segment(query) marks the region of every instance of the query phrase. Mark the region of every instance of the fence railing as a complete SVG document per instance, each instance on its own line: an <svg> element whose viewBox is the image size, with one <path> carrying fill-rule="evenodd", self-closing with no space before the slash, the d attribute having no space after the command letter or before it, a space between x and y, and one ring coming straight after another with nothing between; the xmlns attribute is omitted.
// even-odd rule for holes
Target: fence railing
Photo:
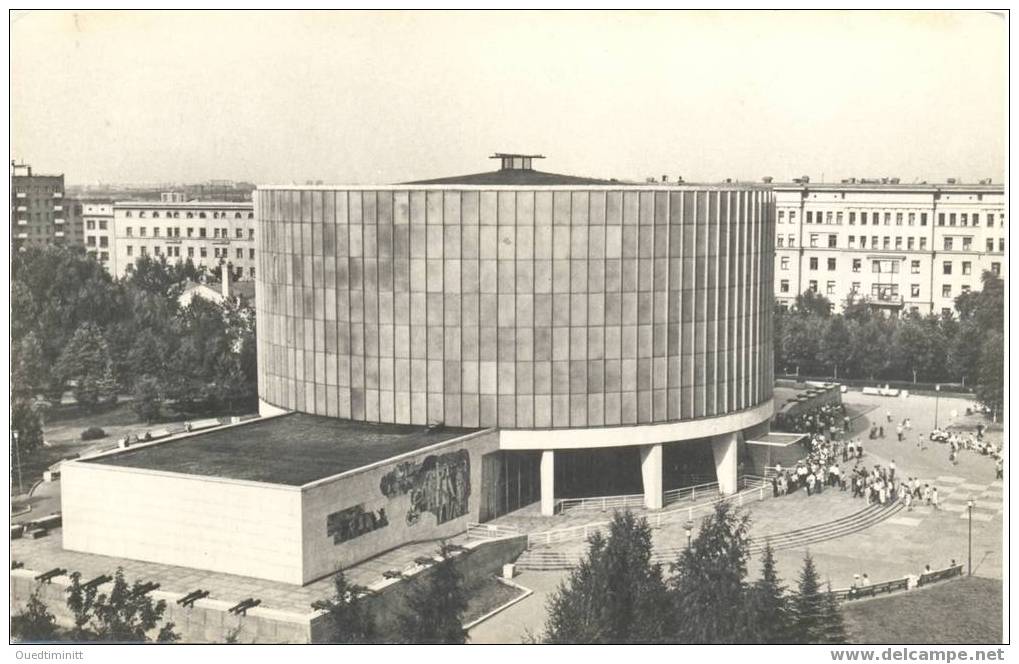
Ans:
<svg viewBox="0 0 1019 664"><path fill-rule="evenodd" d="M652 527L660 527L664 524L692 520L694 516L711 510L718 503L724 500L730 500L741 507L748 502L758 502L766 497L764 486L755 486L728 496L722 496L693 505L677 507L645 515L648 522ZM609 525L609 520L571 527L528 534L528 548L568 542L584 542L593 532L600 531Z"/></svg>
<svg viewBox="0 0 1019 664"><path fill-rule="evenodd" d="M960 564L941 570L937 570L921 574L917 581L917 587L962 575L964 567Z"/></svg>
<svg viewBox="0 0 1019 664"><path fill-rule="evenodd" d="M644 493L623 495L560 499L555 502L555 513L559 514L569 510L594 510L605 511L613 509L636 507L643 507L645 503ZM669 490L663 493L663 507L671 505L685 500L694 501L711 496L716 497L720 495L717 481L713 481ZM754 488L765 485L768 477L767 472L765 476L745 475L739 478L737 486L739 490L747 488Z"/></svg>
<svg viewBox="0 0 1019 664"><path fill-rule="evenodd" d="M839 601L847 601L869 597L875 597L879 594L886 594L898 591L908 590L909 584L909 578L904 578L863 586L832 590L831 592Z"/></svg>
<svg viewBox="0 0 1019 664"><path fill-rule="evenodd" d="M467 540L482 539L498 539L523 535L523 532L515 528L490 524L468 523L466 534Z"/></svg>

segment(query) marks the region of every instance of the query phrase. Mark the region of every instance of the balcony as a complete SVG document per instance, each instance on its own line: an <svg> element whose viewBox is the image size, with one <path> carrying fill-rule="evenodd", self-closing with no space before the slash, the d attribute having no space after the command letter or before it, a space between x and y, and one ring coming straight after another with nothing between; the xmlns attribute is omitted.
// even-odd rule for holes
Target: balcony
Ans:
<svg viewBox="0 0 1019 664"><path fill-rule="evenodd" d="M24 232L21 232L16 235L17 239L28 239L28 234Z"/></svg>
<svg viewBox="0 0 1019 664"><path fill-rule="evenodd" d="M56 224L61 225L65 223L65 219L59 217L54 219L54 224Z"/></svg>
<svg viewBox="0 0 1019 664"><path fill-rule="evenodd" d="M27 226L28 224L28 220L26 219L17 219L17 225L20 226Z"/></svg>
<svg viewBox="0 0 1019 664"><path fill-rule="evenodd" d="M21 205L20 205L15 209L19 212L27 212L27 206Z"/></svg>
<svg viewBox="0 0 1019 664"><path fill-rule="evenodd" d="M25 192L15 192L15 197L19 199L27 198L27 193Z"/></svg>
<svg viewBox="0 0 1019 664"><path fill-rule="evenodd" d="M63 206L61 205L54 205L53 210L55 212L62 212L63 210Z"/></svg>
<svg viewBox="0 0 1019 664"><path fill-rule="evenodd" d="M867 302L873 306L900 308L904 305L904 299L902 295L894 294L887 290L882 290L876 293L872 292Z"/></svg>
<svg viewBox="0 0 1019 664"><path fill-rule="evenodd" d="M52 198L56 199L63 198L63 192L54 192L52 196Z"/></svg>
<svg viewBox="0 0 1019 664"><path fill-rule="evenodd" d="M65 237L65 233L59 230L54 233L55 238L61 238Z"/></svg>

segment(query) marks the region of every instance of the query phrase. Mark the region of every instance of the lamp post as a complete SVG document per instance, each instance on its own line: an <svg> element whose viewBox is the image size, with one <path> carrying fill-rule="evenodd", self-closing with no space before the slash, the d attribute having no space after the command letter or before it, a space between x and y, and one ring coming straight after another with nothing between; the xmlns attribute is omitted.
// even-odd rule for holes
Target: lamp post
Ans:
<svg viewBox="0 0 1019 664"><path fill-rule="evenodd" d="M967 502L968 516L968 576L972 576L972 516L974 504L972 499Z"/></svg>
<svg viewBox="0 0 1019 664"><path fill-rule="evenodd" d="M23 494L22 475L20 457L19 431L13 429L12 433L14 454L15 456L15 467L17 479L18 495Z"/></svg>
<svg viewBox="0 0 1019 664"><path fill-rule="evenodd" d="M691 545L692 537L693 524L692 520L688 520L685 524L684 527L686 533L687 541L687 548L689 549Z"/></svg>
<svg viewBox="0 0 1019 664"><path fill-rule="evenodd" d="M938 427L938 412L939 402L940 388L940 384L936 384L935 389L936 393L935 410L935 417L934 428L937 429Z"/></svg>

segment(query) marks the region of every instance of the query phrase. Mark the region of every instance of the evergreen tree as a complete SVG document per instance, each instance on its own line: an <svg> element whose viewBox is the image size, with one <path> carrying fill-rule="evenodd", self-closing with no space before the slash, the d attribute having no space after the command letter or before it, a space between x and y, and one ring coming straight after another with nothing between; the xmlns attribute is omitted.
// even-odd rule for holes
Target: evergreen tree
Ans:
<svg viewBox="0 0 1019 664"><path fill-rule="evenodd" d="M463 586L463 580L452 554L456 548L444 542L439 551L441 559L413 583L406 599L406 606L398 618L401 636L407 643L422 644L462 644L466 642L467 636L462 624L462 616L467 607L467 595Z"/></svg>
<svg viewBox="0 0 1019 664"><path fill-rule="evenodd" d="M79 404L87 410L93 409L99 402L115 398L116 390L109 350L100 328L95 323L84 323L75 332L59 361L58 370L64 382L74 382L73 393Z"/></svg>
<svg viewBox="0 0 1019 664"><path fill-rule="evenodd" d="M564 644L573 643L652 643L667 640L668 597L660 565L651 563L652 544L651 531L645 519L636 517L629 511L614 514L607 538L597 532L590 536L588 553L578 566L549 599L544 639L548 643Z"/></svg>
<svg viewBox="0 0 1019 664"><path fill-rule="evenodd" d="M312 606L314 609L324 611L328 614L329 626L328 642L340 644L368 644L377 642L377 631L375 618L364 599L371 593L367 588L348 582L342 570L334 576L334 598L316 601Z"/></svg>
<svg viewBox="0 0 1019 664"><path fill-rule="evenodd" d="M159 382L155 377L148 375L143 375L135 381L131 406L137 415L146 423L152 423L159 419L161 412L161 402Z"/></svg>
<svg viewBox="0 0 1019 664"><path fill-rule="evenodd" d="M669 588L673 601L671 635L674 640L683 643L757 643L762 639L757 630L746 580L749 551L749 517L741 514L725 500L716 504L714 513L705 518L697 535L672 566L673 576L669 581Z"/></svg>
<svg viewBox="0 0 1019 664"><path fill-rule="evenodd" d="M824 644L829 636L827 621L829 617L826 606L829 600L821 589L813 559L808 552L805 556L798 582L798 587L792 603L793 615L792 640L797 643Z"/></svg>
<svg viewBox="0 0 1019 664"><path fill-rule="evenodd" d="M11 430L18 432L18 452L22 457L23 463L27 455L31 454L43 444L44 436L39 414L29 401L22 399L17 399L12 403L11 412Z"/></svg>
<svg viewBox="0 0 1019 664"><path fill-rule="evenodd" d="M769 541L765 546L761 561L761 578L755 582L752 589L753 609L756 618L757 630L761 637L761 643L778 644L791 642L790 624L791 620L789 602L786 594L786 588L778 577L772 548Z"/></svg>
<svg viewBox="0 0 1019 664"><path fill-rule="evenodd" d="M20 397L30 398L49 385L49 370L44 357L42 347L34 332L30 332L16 345L12 345L12 359L11 392Z"/></svg>
<svg viewBox="0 0 1019 664"><path fill-rule="evenodd" d="M821 642L828 645L844 644L848 641L843 617L837 600L833 592L829 581L823 594L823 600L821 608Z"/></svg>
<svg viewBox="0 0 1019 664"><path fill-rule="evenodd" d="M52 642L57 640L58 634L55 618L38 596L38 589L30 597L25 609L11 618L11 635L13 640L24 643L31 643Z"/></svg>

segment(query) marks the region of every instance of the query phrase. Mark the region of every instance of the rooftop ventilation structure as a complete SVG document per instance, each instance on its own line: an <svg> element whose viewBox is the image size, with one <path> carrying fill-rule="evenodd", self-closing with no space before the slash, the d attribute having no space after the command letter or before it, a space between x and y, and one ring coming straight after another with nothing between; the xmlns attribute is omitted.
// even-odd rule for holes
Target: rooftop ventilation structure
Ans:
<svg viewBox="0 0 1019 664"><path fill-rule="evenodd" d="M545 159L544 155L536 154L495 153L489 158L501 160L501 166L500 170L526 170L528 171L533 170L532 159Z"/></svg>

